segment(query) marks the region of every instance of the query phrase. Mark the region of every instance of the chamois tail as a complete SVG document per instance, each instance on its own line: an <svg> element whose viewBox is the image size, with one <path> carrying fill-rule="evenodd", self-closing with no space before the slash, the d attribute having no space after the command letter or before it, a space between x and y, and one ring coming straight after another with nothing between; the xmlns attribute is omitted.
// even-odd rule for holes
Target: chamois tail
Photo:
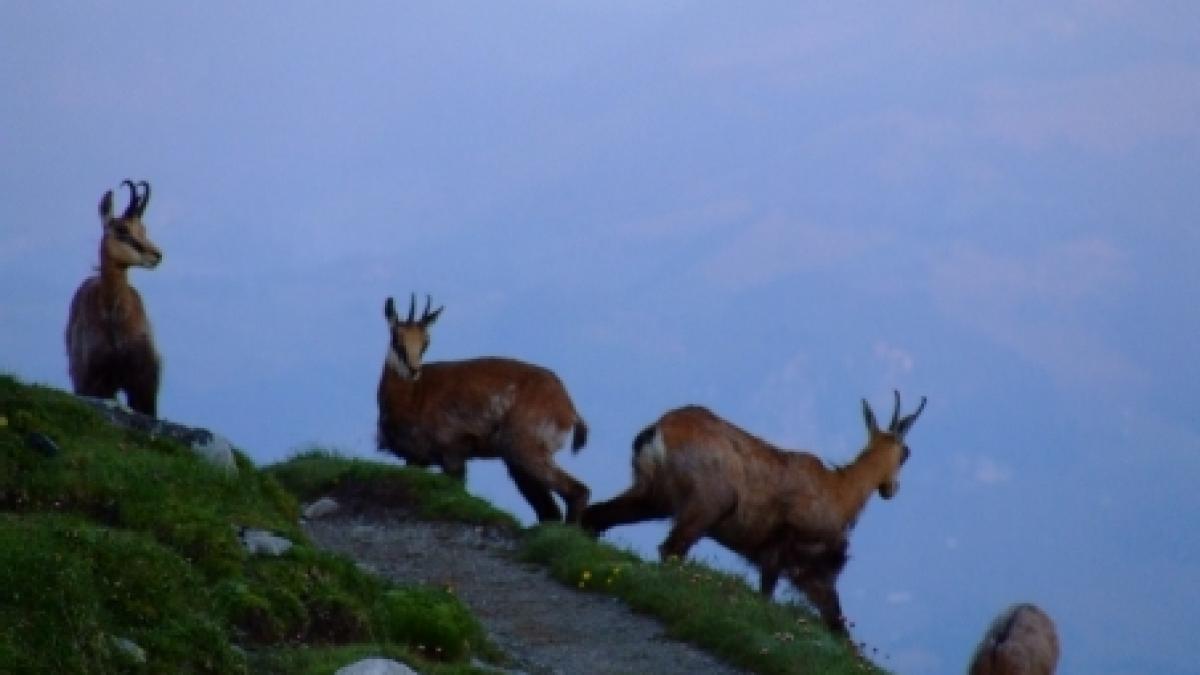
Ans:
<svg viewBox="0 0 1200 675"><path fill-rule="evenodd" d="M580 450L586 444L588 436L588 426L582 418L577 417L574 427L572 446L572 452L577 454Z"/></svg>

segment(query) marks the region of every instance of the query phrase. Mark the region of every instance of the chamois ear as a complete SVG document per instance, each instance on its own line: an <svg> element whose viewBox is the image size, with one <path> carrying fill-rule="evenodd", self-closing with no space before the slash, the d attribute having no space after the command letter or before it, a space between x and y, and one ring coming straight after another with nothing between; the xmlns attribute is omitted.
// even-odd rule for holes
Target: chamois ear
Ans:
<svg viewBox="0 0 1200 675"><path fill-rule="evenodd" d="M879 429L876 418L865 397L862 401L864 419L868 432L873 435L879 432Z"/></svg>
<svg viewBox="0 0 1200 675"><path fill-rule="evenodd" d="M107 224L112 218L113 192L109 190L104 193L99 204L99 214L103 224Z"/></svg>
<svg viewBox="0 0 1200 675"><path fill-rule="evenodd" d="M395 310L393 298L389 296L385 302L384 314L389 324L397 322L398 318Z"/></svg>

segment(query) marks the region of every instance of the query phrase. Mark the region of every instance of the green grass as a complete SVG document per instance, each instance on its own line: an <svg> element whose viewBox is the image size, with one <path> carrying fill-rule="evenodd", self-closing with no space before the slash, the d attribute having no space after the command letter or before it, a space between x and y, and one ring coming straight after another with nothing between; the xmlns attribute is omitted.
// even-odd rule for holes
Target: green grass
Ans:
<svg viewBox="0 0 1200 675"><path fill-rule="evenodd" d="M351 561L314 549L298 529L296 499L239 452L235 476L214 468L177 443L109 426L92 410L65 393L0 375L0 672L330 672L340 656L392 654L430 672L468 672L470 656L490 653L480 625L454 596L433 588L391 586L359 571ZM238 526L262 527L291 539L296 545L281 558L249 557L236 538ZM147 662L139 665L116 644L127 639L145 650ZM31 442L38 434L53 439L59 451L48 453Z"/></svg>

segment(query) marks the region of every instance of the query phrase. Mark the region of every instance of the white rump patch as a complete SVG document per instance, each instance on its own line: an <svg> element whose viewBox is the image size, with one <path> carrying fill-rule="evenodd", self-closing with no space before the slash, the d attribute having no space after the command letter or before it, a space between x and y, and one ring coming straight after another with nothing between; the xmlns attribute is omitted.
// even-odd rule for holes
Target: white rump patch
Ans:
<svg viewBox="0 0 1200 675"><path fill-rule="evenodd" d="M638 449L637 458L637 469L640 474L651 475L665 460L667 449L660 429L656 425L654 433L649 442L645 443Z"/></svg>
<svg viewBox="0 0 1200 675"><path fill-rule="evenodd" d="M542 442L544 446L552 451L556 452L562 448L566 442L568 430L559 428L553 421L546 421L539 425L536 431L537 435Z"/></svg>

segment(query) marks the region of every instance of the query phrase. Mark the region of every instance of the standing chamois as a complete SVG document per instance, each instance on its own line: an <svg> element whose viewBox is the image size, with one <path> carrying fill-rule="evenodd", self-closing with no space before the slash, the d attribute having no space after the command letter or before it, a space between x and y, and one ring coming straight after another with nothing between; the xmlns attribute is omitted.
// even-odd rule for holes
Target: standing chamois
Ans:
<svg viewBox="0 0 1200 675"><path fill-rule="evenodd" d="M890 500L898 491L898 472L910 453L903 439L924 408L925 398L915 412L901 419L899 392L888 429L880 429L868 402L862 401L868 436L867 444L854 461L845 467L830 468L811 453L784 451L727 422L703 407L689 406L670 411L636 436L633 445L634 485L614 499L588 507L581 526L599 534L614 526L670 517L675 521L669 535L659 548L661 558L682 557L705 534L747 559L759 569L762 594L772 596L781 571L811 599L832 631L847 635L835 582L847 560L848 535L873 491Z"/></svg>
<svg viewBox="0 0 1200 675"><path fill-rule="evenodd" d="M557 466L552 457L565 444L568 433L573 431L572 449L577 452L586 442L587 428L558 377L547 369L508 358L487 358L422 364L421 359L429 344L429 329L444 308L430 312L430 298L419 318L414 318L416 303L414 294L406 320L400 320L389 296L384 307L391 337L378 390L378 447L421 467L438 464L448 476L464 479L467 458L502 458L517 487L542 522L561 521L563 516L550 491L557 493L566 503L566 522L577 522L588 501L590 490Z"/></svg>
<svg viewBox="0 0 1200 675"><path fill-rule="evenodd" d="M1054 675L1060 655L1060 646L1054 623L1046 613L1036 606L1028 603L1020 603L1012 606L998 616L989 627L976 651L969 671L970 675Z"/></svg>
<svg viewBox="0 0 1200 675"><path fill-rule="evenodd" d="M124 180L131 193L130 202L121 217L113 217L113 191L106 191L98 205L103 231L100 246L99 274L86 279L77 290L71 302L65 336L71 380L75 394L104 398L114 398L118 391L124 391L131 409L155 417L160 374L160 360L154 346L150 325L139 293L128 283L127 270L131 265L153 269L161 262L162 253L148 238L142 218L150 197L150 185L145 181L135 182Z"/></svg>

